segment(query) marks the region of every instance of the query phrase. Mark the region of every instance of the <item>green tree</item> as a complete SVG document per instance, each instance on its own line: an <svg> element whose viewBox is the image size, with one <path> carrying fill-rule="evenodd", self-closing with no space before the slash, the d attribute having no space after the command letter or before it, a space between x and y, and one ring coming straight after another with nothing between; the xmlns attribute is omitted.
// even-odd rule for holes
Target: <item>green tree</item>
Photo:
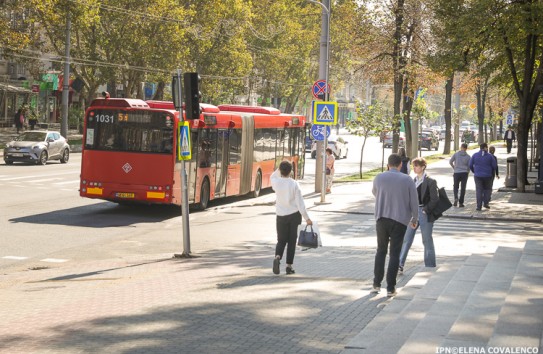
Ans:
<svg viewBox="0 0 543 354"><path fill-rule="evenodd" d="M357 102L356 110L358 118L348 121L347 128L350 133L354 135L363 137L364 139L361 149L361 155L359 166L359 172L360 178L363 178L363 161L364 151L367 139L370 135L375 134L381 135L389 125L381 105L377 104L362 108L359 102Z"/></svg>

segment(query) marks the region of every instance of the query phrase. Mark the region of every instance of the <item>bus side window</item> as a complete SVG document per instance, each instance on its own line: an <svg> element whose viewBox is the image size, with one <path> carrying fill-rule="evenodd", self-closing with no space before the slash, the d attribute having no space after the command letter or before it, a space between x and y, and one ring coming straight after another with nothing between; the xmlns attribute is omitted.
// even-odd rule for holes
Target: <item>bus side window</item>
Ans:
<svg viewBox="0 0 543 354"><path fill-rule="evenodd" d="M232 164L239 164L240 162L241 146L241 138L239 132L239 130L233 129L231 129L231 132L229 142L230 142L229 149L229 163Z"/></svg>

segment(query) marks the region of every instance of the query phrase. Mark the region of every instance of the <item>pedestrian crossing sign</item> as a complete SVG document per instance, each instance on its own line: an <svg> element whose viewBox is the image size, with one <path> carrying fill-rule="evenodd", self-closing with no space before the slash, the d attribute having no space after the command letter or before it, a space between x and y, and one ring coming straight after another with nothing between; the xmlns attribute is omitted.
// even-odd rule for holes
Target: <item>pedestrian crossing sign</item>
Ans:
<svg viewBox="0 0 543 354"><path fill-rule="evenodd" d="M189 121L184 121L181 123L180 121L178 128L178 144L177 142L178 158L180 160L191 160L191 147L190 134Z"/></svg>
<svg viewBox="0 0 543 354"><path fill-rule="evenodd" d="M337 102L325 102L313 101L313 123L323 125L333 125L337 124L337 117L338 107Z"/></svg>

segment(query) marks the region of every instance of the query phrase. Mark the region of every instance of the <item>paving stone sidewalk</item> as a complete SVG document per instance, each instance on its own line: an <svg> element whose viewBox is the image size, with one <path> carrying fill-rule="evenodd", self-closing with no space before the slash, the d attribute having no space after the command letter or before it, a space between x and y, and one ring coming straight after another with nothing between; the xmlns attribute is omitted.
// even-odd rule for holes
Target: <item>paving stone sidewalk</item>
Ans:
<svg viewBox="0 0 543 354"><path fill-rule="evenodd" d="M98 261L0 275L0 353L299 353L337 353L378 314L381 309L393 300L369 294L373 272L374 249L366 247L325 247L315 250L297 251L296 275L271 275L272 242L253 242L222 249L203 252L195 259L171 259L171 253ZM451 208L445 218L497 219L501 221L541 223L543 212L543 195L506 191L494 193L490 211L476 212L473 185L469 184L465 208ZM346 217L350 214L373 214L371 183L336 184L323 205L319 201L319 195L312 193L310 183L302 183L311 214L336 213ZM428 170L452 196L452 171L447 160L430 164ZM413 257L404 276L399 278L400 289L422 268L421 257ZM273 193L258 199L239 202L267 204L274 199ZM468 253L439 259L441 263L463 261ZM502 170L505 156L500 150L499 155ZM240 232L253 232L247 224ZM465 240L466 249L470 249L472 240ZM492 235L488 235L488 242L493 242Z"/></svg>

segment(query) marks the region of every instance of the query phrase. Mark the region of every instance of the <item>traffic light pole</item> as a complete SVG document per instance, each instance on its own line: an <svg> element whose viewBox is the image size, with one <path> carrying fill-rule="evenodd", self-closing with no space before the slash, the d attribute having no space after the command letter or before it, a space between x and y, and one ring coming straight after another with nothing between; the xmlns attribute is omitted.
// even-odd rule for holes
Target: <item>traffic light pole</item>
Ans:
<svg viewBox="0 0 543 354"><path fill-rule="evenodd" d="M330 0L323 0L319 1L313 0L308 0L309 2L317 4L322 7L321 34L319 68L319 79L325 79L324 101L329 101L329 54L330 32ZM322 160L320 175L321 177L319 182L318 174L319 176L318 162L316 165L316 171L315 188L318 192L320 181L321 203L325 203L326 187L326 149L328 146L328 138L325 132L323 144L321 146L317 141L317 156L321 156Z"/></svg>
<svg viewBox="0 0 543 354"><path fill-rule="evenodd" d="M184 158L181 162L181 169L180 173L181 181L181 201L182 199L181 207L182 219L183 241L183 254L175 254L174 257L179 258L191 258L190 238L189 215L188 190L188 184L185 162ZM179 68L172 81L172 89L174 105L179 114L179 125L184 121L182 103L183 99L182 90L182 84L181 71ZM182 134L180 130L179 137L178 149L180 149Z"/></svg>

